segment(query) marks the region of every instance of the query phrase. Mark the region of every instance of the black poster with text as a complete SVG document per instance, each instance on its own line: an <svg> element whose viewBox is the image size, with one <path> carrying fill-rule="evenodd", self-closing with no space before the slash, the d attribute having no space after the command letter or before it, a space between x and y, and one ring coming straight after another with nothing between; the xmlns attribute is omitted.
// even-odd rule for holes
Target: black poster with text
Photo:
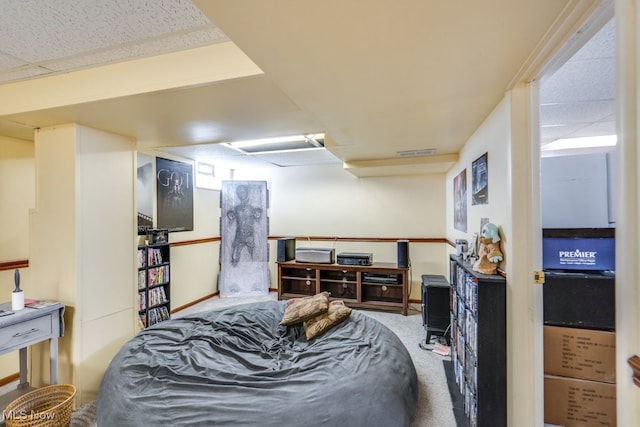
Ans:
<svg viewBox="0 0 640 427"><path fill-rule="evenodd" d="M166 228L170 231L188 231L193 230L193 173L191 164L160 158L156 158L157 216L157 228Z"/></svg>

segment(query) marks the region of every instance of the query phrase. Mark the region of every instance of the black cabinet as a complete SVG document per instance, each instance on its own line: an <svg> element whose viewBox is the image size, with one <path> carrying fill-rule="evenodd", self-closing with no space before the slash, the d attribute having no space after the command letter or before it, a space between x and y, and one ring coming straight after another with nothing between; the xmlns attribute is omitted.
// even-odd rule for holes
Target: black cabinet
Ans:
<svg viewBox="0 0 640 427"><path fill-rule="evenodd" d="M545 325L615 331L615 275L596 272L574 272L545 271L545 282L543 286L543 307L544 313L543 317Z"/></svg>
<svg viewBox="0 0 640 427"><path fill-rule="evenodd" d="M499 427L507 425L506 330L506 280L499 275L486 275L473 271L471 265L457 257L450 256L451 304L451 336L452 358L457 386L465 403L465 409L471 426L488 427Z"/></svg>
<svg viewBox="0 0 640 427"><path fill-rule="evenodd" d="M421 309L423 326L426 332L426 337L425 344L429 344L432 335L444 336L448 344L450 344L450 335L449 330L450 320L450 285L443 275L421 275L422 283L421 288L422 292L421 299Z"/></svg>

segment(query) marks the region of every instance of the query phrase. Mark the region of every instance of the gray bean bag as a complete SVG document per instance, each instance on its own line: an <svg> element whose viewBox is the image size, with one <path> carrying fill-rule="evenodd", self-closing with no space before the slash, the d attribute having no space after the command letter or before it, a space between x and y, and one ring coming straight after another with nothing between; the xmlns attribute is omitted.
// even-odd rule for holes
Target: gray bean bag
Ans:
<svg viewBox="0 0 640 427"><path fill-rule="evenodd" d="M279 326L286 303L281 300L240 305L220 310L204 312L159 323L141 332L124 345L109 365L100 386L97 405L98 425L102 427L117 426L286 426L409 426L414 416L418 391L416 371L408 352L396 335L379 322L355 310L346 320L311 341L306 339L302 325Z"/></svg>

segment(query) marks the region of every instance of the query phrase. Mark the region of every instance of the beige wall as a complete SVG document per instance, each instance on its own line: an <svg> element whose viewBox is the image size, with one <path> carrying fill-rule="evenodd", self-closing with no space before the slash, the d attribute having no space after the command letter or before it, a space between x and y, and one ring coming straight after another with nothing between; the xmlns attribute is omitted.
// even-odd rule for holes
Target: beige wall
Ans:
<svg viewBox="0 0 640 427"><path fill-rule="evenodd" d="M95 399L103 372L110 359L126 340L133 336L134 328L135 263L135 247L131 241L135 231L134 214L133 142L127 138L71 124L36 131L36 207L31 216L30 243L30 266L33 282L31 287L34 297L57 299L66 305L65 318L66 332L60 343L60 382L72 382L78 389L77 401L82 403ZM49 382L45 348L33 348L32 383L38 385Z"/></svg>
<svg viewBox="0 0 640 427"><path fill-rule="evenodd" d="M343 170L342 164L313 166L243 170L235 171L234 178L240 180L267 180L270 199L270 234L286 236L368 237L379 238L442 238L445 234L445 203L444 174L411 176L358 178ZM420 275L425 274L445 274L447 270L447 245L443 243L410 243L412 285L410 299L420 300ZM337 252L372 252L374 262L397 262L397 246L395 242L377 243L322 241L297 241L297 246L322 247L334 247ZM275 268L275 242L271 242L271 266L272 287L277 287L277 272Z"/></svg>
<svg viewBox="0 0 640 427"><path fill-rule="evenodd" d="M267 180L270 200L269 219L269 234L285 236L372 237L386 238L442 238L445 234L444 191L444 174L401 177L358 178L347 172L339 164L298 167L235 170L234 178L240 180ZM220 192L196 188L194 192L194 231L170 233L172 269L171 286L172 308L179 307L216 291L219 269L219 242L210 242L181 246L174 243L219 236ZM446 257L447 245L443 243L411 243L410 248L412 278L411 299L420 300L420 275L425 274L445 274L447 270ZM394 262L398 259L396 242L376 243L322 241L306 242L300 240L297 246L334 247L337 252L372 252L375 262ZM276 241L270 241L270 288L277 288ZM190 160L166 156L186 163Z"/></svg>
<svg viewBox="0 0 640 427"><path fill-rule="evenodd" d="M508 261L506 255L509 243L510 219L507 207L509 202L508 169L509 120L508 102L503 101L494 110L480 127L475 132L460 152L459 161L447 172L446 185L447 200L446 205L447 237L452 240L459 239L467 239L470 243L473 232L480 232L480 224L481 218L488 218L493 223L500 227L502 241L501 248L505 255L505 259L499 268L504 269ZM471 173L472 162L484 154L488 152L488 185L489 191L488 204L480 205L472 205L471 196L471 186L472 182ZM454 228L453 213L453 180L465 167L467 176L467 232L463 232Z"/></svg>
<svg viewBox="0 0 640 427"><path fill-rule="evenodd" d="M501 228L501 245L505 260L499 266L507 275L506 321L507 325L507 386L508 392L507 404L508 424L542 425L542 402L542 320L541 287L533 283L533 271L539 268L540 255L539 246L540 237L539 216L535 214L538 199L539 153L538 143L533 141L532 112L537 108L531 85L521 84L509 92L471 137L462 150L459 162L447 174L447 234L449 238L471 238L471 233L479 231L480 218L487 218ZM489 178L489 204L480 206L472 206L469 193L467 200L469 229L467 234L453 229L453 178L464 168L470 171L472 161L485 152L488 152Z"/></svg>
<svg viewBox="0 0 640 427"><path fill-rule="evenodd" d="M180 242L196 241L202 239L209 239L213 237L219 237L219 220L220 212L219 205L220 195L219 191L198 188L194 188L194 226L192 231L175 232L169 233L169 242L173 244L171 248L171 309L181 307L207 295L212 294L217 291L217 278L219 271L219 241L183 245L179 245ZM192 164L191 160L173 156L159 155L161 157ZM155 169L155 158L157 153L149 151L141 151L154 158L153 164ZM137 237L134 241L143 245L144 237ZM153 189L155 202L155 182Z"/></svg>
<svg viewBox="0 0 640 427"><path fill-rule="evenodd" d="M28 259L29 246L28 242L29 228L29 210L33 208L35 203L35 175L34 142L0 136L0 261L6 261L22 259ZM6 302L11 300L11 293L14 288L14 271L0 271L0 302ZM0 356L0 378L4 378L17 372L18 368L18 358L16 352ZM20 270L21 280L21 288L27 293L30 289L29 268Z"/></svg>

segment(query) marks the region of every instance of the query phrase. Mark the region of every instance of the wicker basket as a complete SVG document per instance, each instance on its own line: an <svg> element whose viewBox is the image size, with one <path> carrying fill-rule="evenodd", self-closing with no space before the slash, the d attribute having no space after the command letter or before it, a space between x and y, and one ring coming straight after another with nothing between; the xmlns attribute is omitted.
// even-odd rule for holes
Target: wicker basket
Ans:
<svg viewBox="0 0 640 427"><path fill-rule="evenodd" d="M68 427L70 424L76 388L72 385L68 384L60 384L42 387L25 394L12 401L4 410L5 423L7 427L21 427L32 426L55 427Z"/></svg>

